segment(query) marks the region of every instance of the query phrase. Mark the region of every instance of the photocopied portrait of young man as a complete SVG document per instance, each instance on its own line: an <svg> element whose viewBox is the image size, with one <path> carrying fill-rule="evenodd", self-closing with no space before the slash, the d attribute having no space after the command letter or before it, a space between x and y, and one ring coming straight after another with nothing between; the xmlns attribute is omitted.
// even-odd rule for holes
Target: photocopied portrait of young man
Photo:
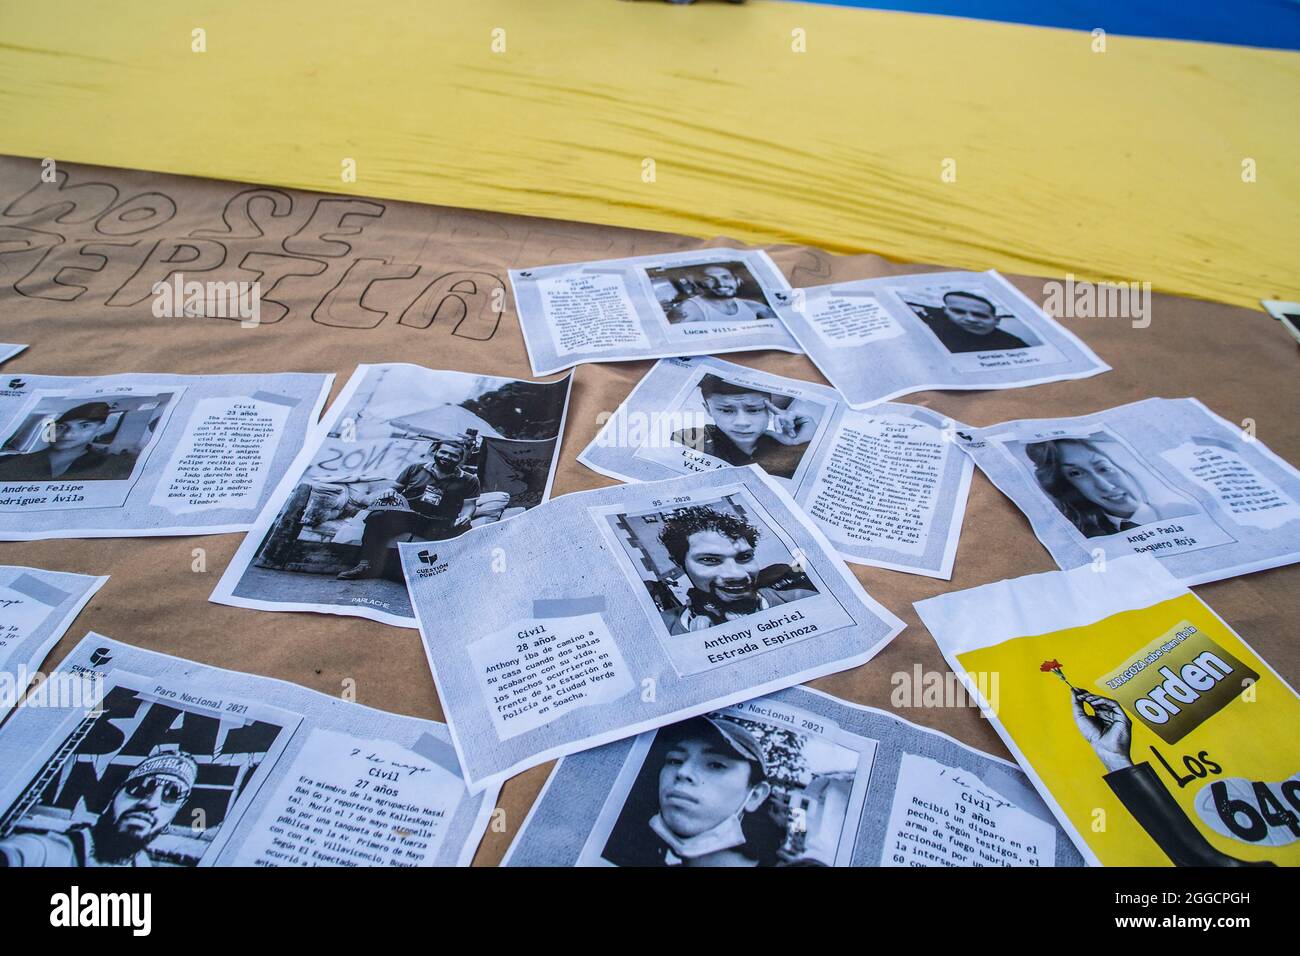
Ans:
<svg viewBox="0 0 1300 956"><path fill-rule="evenodd" d="M713 502L645 514L624 516L618 523L623 533L622 542L634 565L644 570L643 583L656 605L669 636L707 630L819 594L818 589L793 553L740 499L723 498Z"/></svg>
<svg viewBox="0 0 1300 956"><path fill-rule="evenodd" d="M115 672L99 705L72 714L62 728L46 737L21 740L30 762L0 787L0 862L8 866L78 867L89 866L194 866L211 864L286 745L301 718L269 705L225 699L232 711L220 712L171 697L165 688L138 675ZM8 733L24 734L12 718L5 726Z"/></svg>
<svg viewBox="0 0 1300 956"><path fill-rule="evenodd" d="M142 454L154 440L160 420L173 397L170 393L149 396L53 397L43 399L18 421L0 446L0 483L10 482L97 481L120 481L132 478Z"/></svg>
<svg viewBox="0 0 1300 956"><path fill-rule="evenodd" d="M580 463L602 475L624 481L641 482L753 465L778 482L808 514L845 560L940 577L950 577L974 462L948 436L954 422L920 405L879 403L867 413L849 409L835 389L801 380L773 375L711 356L662 360L650 369L577 457Z"/></svg>
<svg viewBox="0 0 1300 956"><path fill-rule="evenodd" d="M756 464L773 477L793 479L826 411L825 407L816 403L705 373L690 398L698 401L709 421L701 425L679 429L670 436L673 442L723 464L739 466Z"/></svg>
<svg viewBox="0 0 1300 956"><path fill-rule="evenodd" d="M647 864L705 866L751 866L773 862L785 835L765 811L772 792L768 760L761 743L746 727L724 716L705 715L664 729L646 765L659 767L653 778L657 810L644 825L646 830L629 841L633 865ZM648 851L653 855L645 860L635 860L636 850ZM619 857L617 848L607 854Z"/></svg>
<svg viewBox="0 0 1300 956"><path fill-rule="evenodd" d="M1018 369L1025 373L1035 367L1053 368L1069 362L1072 345L1087 355L1086 346L1013 285L994 272L919 274L877 280L886 293L919 321L914 327L930 352L936 344L942 353L937 360L961 375L1001 372L1004 376ZM1039 380L1036 375L1025 384Z"/></svg>
<svg viewBox="0 0 1300 956"><path fill-rule="evenodd" d="M0 866L51 867L125 866L153 866L148 850L155 838L171 825L181 807L188 801L197 776L198 766L193 757L179 749L167 750L161 747L136 766L113 792L107 806L91 823L76 824L61 832L55 830L22 832L0 840Z"/></svg>
<svg viewBox="0 0 1300 956"><path fill-rule="evenodd" d="M601 855L608 863L623 866L678 866L747 867L776 864L786 833L771 812L772 773L764 746L750 728L723 714L708 714L660 729Z"/></svg>
<svg viewBox="0 0 1300 956"><path fill-rule="evenodd" d="M863 807L861 780L872 763L872 741L857 739L864 750L855 750L814 733L797 731L785 721L760 719L738 708L706 714L660 729L646 748L634 745L628 764L641 763L626 790L616 785L601 819L617 811L605 837L599 822L585 854L587 863L622 866L749 867L831 866L843 852L846 832L850 832L847 850L852 850L852 832Z"/></svg>
<svg viewBox="0 0 1300 956"><path fill-rule="evenodd" d="M693 323L729 323L776 318L776 313L745 263L728 261L698 265L654 268L645 270L664 314L670 324Z"/></svg>
<svg viewBox="0 0 1300 956"><path fill-rule="evenodd" d="M907 301L908 305L948 351L954 353L967 353L1018 350L1041 344L1038 339L1022 328L1019 335L1005 329L1006 319L1013 318L1004 312L990 299L976 292L955 289L941 293L939 304L929 304L917 301Z"/></svg>

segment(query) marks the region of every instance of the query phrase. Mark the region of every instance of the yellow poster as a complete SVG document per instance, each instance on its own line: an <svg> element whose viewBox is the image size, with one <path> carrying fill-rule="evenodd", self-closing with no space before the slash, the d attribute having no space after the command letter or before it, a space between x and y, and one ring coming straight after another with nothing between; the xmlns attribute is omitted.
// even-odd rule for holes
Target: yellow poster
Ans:
<svg viewBox="0 0 1300 956"><path fill-rule="evenodd" d="M1086 568L1022 579L1030 585L1010 601L1016 582L1004 582L998 590L975 589L959 608L949 594L947 614L921 611L956 671L970 682L978 675L998 675L999 699L988 702L991 717L1063 822L1102 865L1296 865L1300 859L1300 699L1213 611L1189 591L1152 590L1152 602L1117 611L1116 604L1139 605L1140 588L1131 582L1101 608L1102 616L1080 623L1092 601L1132 559L1124 559L1103 575ZM952 622L997 618L1005 619L993 631L1054 615L1072 626L984 643ZM1037 587L1046 578L1064 578L1077 587Z"/></svg>

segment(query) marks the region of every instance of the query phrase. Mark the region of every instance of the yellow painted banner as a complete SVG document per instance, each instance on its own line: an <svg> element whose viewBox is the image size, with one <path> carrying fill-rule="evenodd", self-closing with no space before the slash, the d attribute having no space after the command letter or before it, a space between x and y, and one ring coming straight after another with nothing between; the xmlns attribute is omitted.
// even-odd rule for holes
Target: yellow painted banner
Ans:
<svg viewBox="0 0 1300 956"><path fill-rule="evenodd" d="M764 242L789 241L963 267L1151 282L1156 289L1253 306L1262 298L1300 299L1300 124L1296 123L1300 54L784 2L680 6L605 0L402 0L379 4L334 0L186 2L28 0L0 5L0 152L129 167Z"/></svg>

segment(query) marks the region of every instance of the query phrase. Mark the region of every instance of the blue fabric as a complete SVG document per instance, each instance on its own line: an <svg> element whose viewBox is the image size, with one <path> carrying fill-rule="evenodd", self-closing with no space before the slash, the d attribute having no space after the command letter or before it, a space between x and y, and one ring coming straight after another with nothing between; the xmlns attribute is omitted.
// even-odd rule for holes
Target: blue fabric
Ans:
<svg viewBox="0 0 1300 956"><path fill-rule="evenodd" d="M823 4L955 16L1088 31L1098 27L1111 34L1212 42L1293 50L1300 50L1300 0L1238 0L1228 3L1205 0L1036 0L803 0Z"/></svg>

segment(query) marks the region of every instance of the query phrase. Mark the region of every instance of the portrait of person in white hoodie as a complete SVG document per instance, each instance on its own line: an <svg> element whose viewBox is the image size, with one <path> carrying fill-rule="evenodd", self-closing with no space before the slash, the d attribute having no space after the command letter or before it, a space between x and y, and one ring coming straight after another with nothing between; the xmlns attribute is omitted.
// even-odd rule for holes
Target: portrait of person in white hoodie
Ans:
<svg viewBox="0 0 1300 956"><path fill-rule="evenodd" d="M662 730L668 742L658 777L658 811L647 823L653 836L646 844L652 851L642 865L748 867L774 864L783 835L775 826L763 807L771 793L766 756L758 739L740 724L717 714L690 719Z"/></svg>

